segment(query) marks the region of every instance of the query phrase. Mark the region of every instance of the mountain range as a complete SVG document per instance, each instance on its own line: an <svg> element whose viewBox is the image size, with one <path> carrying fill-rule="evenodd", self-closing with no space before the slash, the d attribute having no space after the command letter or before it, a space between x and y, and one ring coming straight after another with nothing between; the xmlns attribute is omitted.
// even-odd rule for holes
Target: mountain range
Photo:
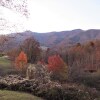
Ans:
<svg viewBox="0 0 100 100"><path fill-rule="evenodd" d="M87 30L75 29L76 30L66 31L56 32L40 33L28 31L23 32L19 33L12 33L5 36L2 36L0 37L3 38L1 37L5 38L3 39L7 41L3 42L3 46L2 46L4 50L8 50L16 47L20 45L21 45L21 42L22 44L24 40L30 37L34 37L40 44L42 46L54 48L64 47L63 48L71 46L77 44L75 43L80 43L78 42L83 43L88 41L97 40L95 39L100 39L100 30L94 29Z"/></svg>

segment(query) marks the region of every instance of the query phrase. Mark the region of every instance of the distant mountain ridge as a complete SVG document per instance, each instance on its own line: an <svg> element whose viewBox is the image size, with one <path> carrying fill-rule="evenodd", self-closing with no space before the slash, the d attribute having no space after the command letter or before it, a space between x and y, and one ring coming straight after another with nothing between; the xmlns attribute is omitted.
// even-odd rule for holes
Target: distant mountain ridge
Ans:
<svg viewBox="0 0 100 100"><path fill-rule="evenodd" d="M87 41L91 41L96 39L100 39L100 30L94 29L86 30L86 31L79 29L75 29L77 30L66 31L56 32L40 33L35 32L27 31L20 33L14 33L7 35L8 39L8 42L7 40L4 46L4 48L8 48L10 49L18 46L26 39L33 36L38 42L40 42L41 47L42 46L51 47L57 47L55 48L62 47L67 47L75 44L81 42L79 43L83 43Z"/></svg>
<svg viewBox="0 0 100 100"><path fill-rule="evenodd" d="M62 45L64 44L71 45L79 42L82 43L87 41L91 41L95 39L100 39L100 30L94 29L86 30L86 31L79 29L74 29L76 30L66 31L54 32L40 33L28 31L26 31L18 34L21 35L23 37L29 37L33 36L35 39L39 41L41 45L47 46L49 47L62 44ZM14 35L16 35L15 33Z"/></svg>

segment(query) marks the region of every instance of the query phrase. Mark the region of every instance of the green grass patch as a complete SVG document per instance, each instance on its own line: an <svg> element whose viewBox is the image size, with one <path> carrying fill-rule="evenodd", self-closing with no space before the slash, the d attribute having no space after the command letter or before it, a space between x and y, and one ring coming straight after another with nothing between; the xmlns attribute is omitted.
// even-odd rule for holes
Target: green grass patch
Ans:
<svg viewBox="0 0 100 100"><path fill-rule="evenodd" d="M1 57L0 58L0 75L2 76L10 74L17 74L17 71L12 64L12 61L8 60L7 58Z"/></svg>
<svg viewBox="0 0 100 100"><path fill-rule="evenodd" d="M27 93L24 93L12 91L4 90L0 90L0 100L44 100L40 98Z"/></svg>
<svg viewBox="0 0 100 100"><path fill-rule="evenodd" d="M0 66L6 67L10 67L11 65L11 61L6 58L0 57Z"/></svg>

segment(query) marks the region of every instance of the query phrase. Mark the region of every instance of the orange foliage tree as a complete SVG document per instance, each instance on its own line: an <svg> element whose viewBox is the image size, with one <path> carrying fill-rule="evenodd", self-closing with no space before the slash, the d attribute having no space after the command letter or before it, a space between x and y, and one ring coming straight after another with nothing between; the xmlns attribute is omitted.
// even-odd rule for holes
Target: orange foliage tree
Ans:
<svg viewBox="0 0 100 100"><path fill-rule="evenodd" d="M50 56L48 59L48 67L49 71L58 71L63 67L65 63L64 62L60 57L59 55L53 55L55 56Z"/></svg>
<svg viewBox="0 0 100 100"><path fill-rule="evenodd" d="M54 56L50 56L48 59L48 70L52 72L53 73L53 77L57 77L55 78L61 80L66 80L67 78L67 66L64 62L62 58L58 55L52 55Z"/></svg>
<svg viewBox="0 0 100 100"><path fill-rule="evenodd" d="M25 68L26 63L27 65L27 58L26 54L22 51L21 52L17 58L16 57L15 64L17 69L20 70L26 69Z"/></svg>

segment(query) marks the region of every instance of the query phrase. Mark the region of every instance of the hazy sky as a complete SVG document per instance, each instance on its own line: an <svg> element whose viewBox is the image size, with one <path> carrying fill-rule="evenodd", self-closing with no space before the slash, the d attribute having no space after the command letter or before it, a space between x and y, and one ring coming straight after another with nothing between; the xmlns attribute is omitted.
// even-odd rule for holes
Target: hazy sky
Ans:
<svg viewBox="0 0 100 100"><path fill-rule="evenodd" d="M69 30L78 29L85 29L83 30L92 29L100 29L100 0L28 0L28 7L30 15L28 19L21 15L17 12L11 11L12 10L0 6L0 18L5 18L8 20L7 24L2 25L4 24L1 24L6 22L0 22L0 34L2 33L6 34L8 33L21 31L30 30L34 32L42 32L59 31ZM2 32L2 28L4 29Z"/></svg>
<svg viewBox="0 0 100 100"><path fill-rule="evenodd" d="M39 32L54 31L68 30L81 28L82 29L89 29L93 28L98 29L100 28L100 0L30 0L29 2L30 16L29 27L31 30Z"/></svg>

